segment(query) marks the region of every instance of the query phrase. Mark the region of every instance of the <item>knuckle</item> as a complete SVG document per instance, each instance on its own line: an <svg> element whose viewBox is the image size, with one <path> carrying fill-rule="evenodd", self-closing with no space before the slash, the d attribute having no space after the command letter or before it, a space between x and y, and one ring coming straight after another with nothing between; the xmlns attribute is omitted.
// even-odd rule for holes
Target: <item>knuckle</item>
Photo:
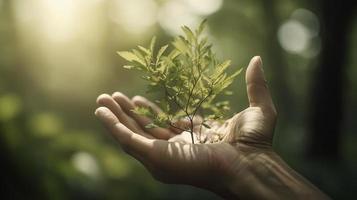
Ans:
<svg viewBox="0 0 357 200"><path fill-rule="evenodd" d="M278 114L276 108L273 106L268 106L264 108L263 112L270 116L270 117L277 118Z"/></svg>

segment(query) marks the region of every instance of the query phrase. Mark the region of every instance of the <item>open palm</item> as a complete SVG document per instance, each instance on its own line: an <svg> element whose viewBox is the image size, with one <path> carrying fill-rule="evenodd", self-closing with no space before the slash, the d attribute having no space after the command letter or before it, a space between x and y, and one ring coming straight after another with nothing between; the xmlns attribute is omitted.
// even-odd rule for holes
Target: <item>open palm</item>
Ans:
<svg viewBox="0 0 357 200"><path fill-rule="evenodd" d="M120 93L116 92L112 96L104 94L98 97L97 101L100 107L96 110L96 114L127 153L139 160L157 180L169 183L182 183L215 190L223 189L222 183L229 181L231 176L243 173L254 161L261 152L270 151L276 117L276 112L269 93L264 76L260 57L254 57L247 68L246 75L247 92L250 106L246 109L221 124L215 121L210 122L210 129L198 125L200 118L195 119L199 121L195 127L195 141L201 141L192 145L190 133L171 128L170 129L160 128L146 129L145 125L150 123L150 119L135 114L131 111L137 106L150 106L157 112L161 112L157 106L143 97L137 96L131 99ZM188 124L183 120L176 125L183 127Z"/></svg>

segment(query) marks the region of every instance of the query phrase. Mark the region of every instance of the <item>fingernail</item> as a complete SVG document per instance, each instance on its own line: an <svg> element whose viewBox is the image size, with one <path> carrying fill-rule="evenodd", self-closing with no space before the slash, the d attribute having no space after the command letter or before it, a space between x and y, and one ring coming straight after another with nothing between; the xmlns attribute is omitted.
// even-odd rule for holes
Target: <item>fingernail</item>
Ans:
<svg viewBox="0 0 357 200"><path fill-rule="evenodd" d="M251 60L255 60L253 61L256 62L259 66L263 73L264 73L263 64L262 60L260 56L256 56Z"/></svg>
<svg viewBox="0 0 357 200"><path fill-rule="evenodd" d="M256 60L257 58L262 65L262 61L261 56L257 55L259 56L255 56L256 58Z"/></svg>
<svg viewBox="0 0 357 200"><path fill-rule="evenodd" d="M254 56L254 58L253 58L255 61L256 62L260 65L262 65L262 60L260 56Z"/></svg>
<svg viewBox="0 0 357 200"><path fill-rule="evenodd" d="M106 112L105 108L101 107L99 108L97 108L95 112L95 115L98 117L103 117L106 113Z"/></svg>

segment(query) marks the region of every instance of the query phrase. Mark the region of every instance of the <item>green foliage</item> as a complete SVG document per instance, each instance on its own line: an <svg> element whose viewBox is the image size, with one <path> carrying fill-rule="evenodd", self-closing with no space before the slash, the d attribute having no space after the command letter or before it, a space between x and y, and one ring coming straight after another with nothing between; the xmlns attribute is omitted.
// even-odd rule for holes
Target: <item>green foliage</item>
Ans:
<svg viewBox="0 0 357 200"><path fill-rule="evenodd" d="M174 122L185 117L190 120L191 124L190 128L186 130L190 132L194 144L193 133L193 118L199 113L204 119L200 126L211 128L205 122L211 119L223 119L225 113L229 108L229 102L225 101L215 102L216 97L220 94L232 83L234 79L241 71L241 69L230 75L226 73L227 68L231 65L231 60L220 62L212 51L212 46L202 34L206 25L206 19L200 25L197 30L193 31L186 26L182 27L184 34L176 37L172 43L173 48L168 51L169 45L164 45L155 53L155 46L156 38L152 38L149 49L138 45L138 48L131 51L122 51L117 53L130 63L123 68L139 70L145 72L143 78L149 82L147 91L151 93L156 92L162 94L165 98L156 101L165 112L156 115L150 108L145 108L141 107L134 110L135 113L146 116L154 120L147 126L147 128L164 127L170 126L175 127ZM227 96L233 93L229 91L226 91Z"/></svg>

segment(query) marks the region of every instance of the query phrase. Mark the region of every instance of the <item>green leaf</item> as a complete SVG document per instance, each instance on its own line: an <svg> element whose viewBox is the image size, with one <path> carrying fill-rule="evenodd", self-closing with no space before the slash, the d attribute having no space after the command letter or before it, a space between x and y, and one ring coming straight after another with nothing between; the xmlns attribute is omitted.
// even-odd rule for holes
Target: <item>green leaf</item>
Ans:
<svg viewBox="0 0 357 200"><path fill-rule="evenodd" d="M177 50L182 53L186 53L189 51L189 47L188 44L185 39L181 37L177 37L173 43L172 43Z"/></svg>
<svg viewBox="0 0 357 200"><path fill-rule="evenodd" d="M180 52L176 50L172 50L168 56L167 55L168 59L170 59L171 62L178 57L181 53Z"/></svg>
<svg viewBox="0 0 357 200"><path fill-rule="evenodd" d="M198 29L197 30L197 35L200 35L202 33L205 28L207 24L207 19L204 19L200 24Z"/></svg>
<svg viewBox="0 0 357 200"><path fill-rule="evenodd" d="M204 123L202 123L203 126L209 129L211 129L211 128L208 124Z"/></svg>
<svg viewBox="0 0 357 200"><path fill-rule="evenodd" d="M231 62L231 60L227 60L222 63L216 66L215 69L212 79L215 79L222 75L223 72L230 66Z"/></svg>
<svg viewBox="0 0 357 200"><path fill-rule="evenodd" d="M136 107L131 111L138 115L145 116L151 118L155 117L154 112L151 107L145 107L139 106L141 107Z"/></svg>
<svg viewBox="0 0 357 200"><path fill-rule="evenodd" d="M156 37L155 36L151 39L150 46L150 51L153 52L154 52L154 49L156 41Z"/></svg>
<svg viewBox="0 0 357 200"><path fill-rule="evenodd" d="M123 58L130 62L136 61L137 62L143 65L145 65L145 61L141 60L138 56L131 52L127 51L118 51L117 53Z"/></svg>
<svg viewBox="0 0 357 200"><path fill-rule="evenodd" d="M207 38L203 38L199 43L199 47L198 47L201 51L201 53L202 55L206 53L207 53L206 45L207 45L208 40ZM212 46L210 45L208 45L210 47L208 49ZM205 48L206 50L204 50Z"/></svg>
<svg viewBox="0 0 357 200"><path fill-rule="evenodd" d="M131 69L135 67L134 66L126 65L124 65L123 68L127 69Z"/></svg>
<svg viewBox="0 0 357 200"><path fill-rule="evenodd" d="M149 84L147 87L146 93L155 93L160 92L161 88L161 86L157 84L153 85L154 84Z"/></svg>
<svg viewBox="0 0 357 200"><path fill-rule="evenodd" d="M166 128L168 125L168 114L162 112L160 113L157 115L156 114L156 118L155 118L153 123L160 127Z"/></svg>
<svg viewBox="0 0 357 200"><path fill-rule="evenodd" d="M138 44L138 48L142 51L147 55L151 55L151 51L148 49L146 49L146 48L139 45Z"/></svg>
<svg viewBox="0 0 357 200"><path fill-rule="evenodd" d="M229 104L229 102L227 101L220 101L222 102L218 102L217 101L216 106L220 107L218 106L224 106Z"/></svg>
<svg viewBox="0 0 357 200"><path fill-rule="evenodd" d="M230 76L228 77L232 78L236 77L238 75L242 72L243 68L238 69L235 73L234 73Z"/></svg>
<svg viewBox="0 0 357 200"><path fill-rule="evenodd" d="M153 123L150 123L146 125L145 124L145 128L150 129L159 127L159 126Z"/></svg>
<svg viewBox="0 0 357 200"><path fill-rule="evenodd" d="M118 51L117 53L123 58L130 62L136 59L138 59L138 57L134 54L128 51Z"/></svg>
<svg viewBox="0 0 357 200"><path fill-rule="evenodd" d="M145 58L141 53L141 52L135 49L133 49L132 52L141 60L145 63L146 66Z"/></svg>
<svg viewBox="0 0 357 200"><path fill-rule="evenodd" d="M225 91L224 94L227 95L232 95L234 93L231 91Z"/></svg>
<svg viewBox="0 0 357 200"><path fill-rule="evenodd" d="M165 52L168 47L168 45L164 45L166 46L162 46L159 50L156 58L157 64L163 54Z"/></svg>
<svg viewBox="0 0 357 200"><path fill-rule="evenodd" d="M189 27L185 26L183 26L181 27L185 34L188 40L188 41L193 42L195 41L195 37L194 34Z"/></svg>

